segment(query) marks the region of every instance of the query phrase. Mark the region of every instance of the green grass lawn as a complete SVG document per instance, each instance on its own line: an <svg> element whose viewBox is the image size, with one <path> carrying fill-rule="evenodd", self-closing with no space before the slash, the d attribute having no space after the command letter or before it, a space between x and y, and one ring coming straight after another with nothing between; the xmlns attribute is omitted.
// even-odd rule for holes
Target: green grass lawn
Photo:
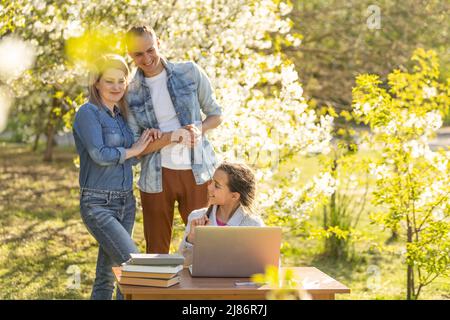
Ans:
<svg viewBox="0 0 450 320"><path fill-rule="evenodd" d="M97 244L84 226L79 215L78 190L78 170L73 164L74 150L57 148L54 163L43 163L41 154L31 152L29 146L13 144L0 143L0 246L0 299L88 299L93 281L97 254ZM355 243L355 260L348 262L334 262L321 255L321 241L297 239L289 235L283 235L291 248L286 251L283 260L284 265L315 266L351 288L353 293L346 295L338 295L337 299L405 299L405 266L400 255L370 250L370 243ZM438 278L433 284L425 288L420 299L450 299L450 279ZM375 235L376 240L383 241L389 236L389 232L381 230L378 226L371 225L366 215L360 224L361 229L371 235ZM142 213L138 206L134 237L139 248L144 252L145 244L143 237ZM313 158L306 158L294 163L311 176L318 162ZM181 220L177 214L171 250L175 251L179 242L181 233L184 229ZM74 272L79 272L80 286L73 286ZM391 244L395 252L401 252L401 242ZM320 215L313 218L319 223Z"/></svg>

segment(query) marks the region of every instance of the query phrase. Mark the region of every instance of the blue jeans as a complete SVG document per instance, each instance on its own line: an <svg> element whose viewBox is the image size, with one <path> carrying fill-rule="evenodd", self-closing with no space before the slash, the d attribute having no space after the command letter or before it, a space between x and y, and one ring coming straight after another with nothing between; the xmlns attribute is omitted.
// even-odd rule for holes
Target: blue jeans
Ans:
<svg viewBox="0 0 450 320"><path fill-rule="evenodd" d="M88 230L92 234L99 244L99 247L96 270L96 275L91 296L91 299L100 300L111 300L113 294L115 282L111 267L120 265L130 259L130 253L137 253L138 249L132 239L132 233L135 219L136 203L132 190L124 192L116 191L96 190L83 188L81 192L80 203L80 210L82 219ZM124 298L118 288L116 298L120 300Z"/></svg>

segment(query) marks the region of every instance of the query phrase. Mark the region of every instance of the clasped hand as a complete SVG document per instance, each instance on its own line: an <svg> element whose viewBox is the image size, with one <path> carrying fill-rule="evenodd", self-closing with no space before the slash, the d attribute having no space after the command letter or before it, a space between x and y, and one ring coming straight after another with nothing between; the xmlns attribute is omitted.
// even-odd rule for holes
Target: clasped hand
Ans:
<svg viewBox="0 0 450 320"><path fill-rule="evenodd" d="M189 233L187 237L187 241L191 243L194 243L195 239L195 228L198 226L203 226L209 224L209 218L205 215L201 217L196 219L193 219L190 224L190 229Z"/></svg>
<svg viewBox="0 0 450 320"><path fill-rule="evenodd" d="M137 141L133 144L132 148L136 150L137 154L139 154L144 151L148 144L156 140L161 138L162 134L160 130L151 128L152 129L145 129L144 131Z"/></svg>
<svg viewBox="0 0 450 320"><path fill-rule="evenodd" d="M198 143L200 140L201 142L202 133L200 129L196 126L192 124L183 127L174 131L172 134L171 141L173 142L180 143L191 148L195 147Z"/></svg>

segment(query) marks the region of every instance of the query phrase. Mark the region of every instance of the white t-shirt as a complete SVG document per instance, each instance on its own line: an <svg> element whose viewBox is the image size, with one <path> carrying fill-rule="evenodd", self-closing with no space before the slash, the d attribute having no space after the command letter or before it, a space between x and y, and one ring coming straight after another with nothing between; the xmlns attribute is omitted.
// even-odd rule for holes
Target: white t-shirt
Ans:
<svg viewBox="0 0 450 320"><path fill-rule="evenodd" d="M145 78L146 83L149 86L155 113L160 129L163 133L173 131L182 127L177 117L167 86L167 73L165 68L161 73L153 77ZM160 149L162 166L170 169L179 170L187 170L192 168L190 157L190 148L181 144L173 143Z"/></svg>

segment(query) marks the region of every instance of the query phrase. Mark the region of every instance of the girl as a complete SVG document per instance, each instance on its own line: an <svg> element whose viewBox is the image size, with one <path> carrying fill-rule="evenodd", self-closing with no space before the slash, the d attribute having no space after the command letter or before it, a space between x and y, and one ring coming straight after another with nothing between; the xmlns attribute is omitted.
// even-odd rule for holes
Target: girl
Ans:
<svg viewBox="0 0 450 320"><path fill-rule="evenodd" d="M212 180L208 185L209 207L193 211L189 215L187 224L182 241L179 248L179 252L185 256L185 264L188 265L192 263L192 249L195 242L195 227L204 225L219 226L265 226L261 218L254 214L253 204L256 190L255 182L255 178L250 168L244 165L224 162L216 170Z"/></svg>
<svg viewBox="0 0 450 320"><path fill-rule="evenodd" d="M134 143L132 133L126 123L127 107L123 97L126 91L129 69L123 58L117 55L105 55L96 62L96 70L91 72L89 76L89 102L80 107L75 117L73 130L77 151L80 157L80 172L79 176L80 190L80 209L82 219L88 230L95 238L99 244L96 274L92 292L91 299L111 299L114 289L114 277L111 269L113 265L119 265L130 258L130 254L138 251L132 239L132 233L135 217L135 200L132 189L133 176L132 171L132 164L137 163L135 157L139 155L149 143L158 137L160 133L156 130L145 130L138 140ZM118 289L117 296L118 300L123 298Z"/></svg>

